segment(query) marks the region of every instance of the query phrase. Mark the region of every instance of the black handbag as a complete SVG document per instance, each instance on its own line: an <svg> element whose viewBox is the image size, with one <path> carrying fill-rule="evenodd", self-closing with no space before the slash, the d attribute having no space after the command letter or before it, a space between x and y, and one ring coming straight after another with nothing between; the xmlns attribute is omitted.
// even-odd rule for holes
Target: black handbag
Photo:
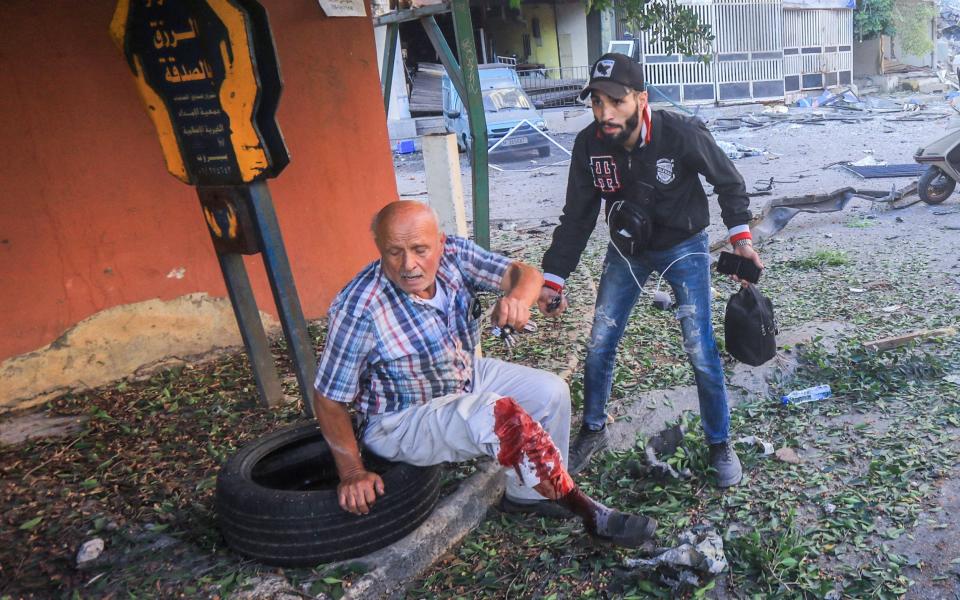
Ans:
<svg viewBox="0 0 960 600"><path fill-rule="evenodd" d="M724 324L726 349L736 360L752 366L760 366L776 355L776 338L777 330L772 302L753 284L749 284L732 295L727 303Z"/></svg>
<svg viewBox="0 0 960 600"><path fill-rule="evenodd" d="M653 221L652 216L646 207L651 201L653 190L652 186L639 181L635 201L619 199L611 203L606 216L610 234L611 240L623 254L633 256L648 248L652 239L653 231Z"/></svg>

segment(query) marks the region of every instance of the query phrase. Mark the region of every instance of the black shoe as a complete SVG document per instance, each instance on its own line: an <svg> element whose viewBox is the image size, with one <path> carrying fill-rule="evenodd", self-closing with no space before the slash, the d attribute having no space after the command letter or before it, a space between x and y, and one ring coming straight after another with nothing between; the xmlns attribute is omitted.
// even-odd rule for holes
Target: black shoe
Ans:
<svg viewBox="0 0 960 600"><path fill-rule="evenodd" d="M641 515L628 514L617 511L613 511L608 517L604 527L592 532L588 527L588 532L595 540L603 542L610 543L629 548L638 548L654 537L658 522L652 518Z"/></svg>
<svg viewBox="0 0 960 600"><path fill-rule="evenodd" d="M716 472L716 485L720 488L725 488L737 485L742 480L742 468L739 458L731 445L727 442L709 445L709 457L710 465Z"/></svg>
<svg viewBox="0 0 960 600"><path fill-rule="evenodd" d="M608 434L605 426L596 431L583 427L571 444L567 470L569 474L573 475L578 473L584 469L589 463L593 455L597 452L604 449L608 446Z"/></svg>
<svg viewBox="0 0 960 600"><path fill-rule="evenodd" d="M542 517L556 519L572 519L575 515L564 507L554 501L548 500L529 500L511 499L504 495L501 499L498 508L501 512L515 514L536 515Z"/></svg>

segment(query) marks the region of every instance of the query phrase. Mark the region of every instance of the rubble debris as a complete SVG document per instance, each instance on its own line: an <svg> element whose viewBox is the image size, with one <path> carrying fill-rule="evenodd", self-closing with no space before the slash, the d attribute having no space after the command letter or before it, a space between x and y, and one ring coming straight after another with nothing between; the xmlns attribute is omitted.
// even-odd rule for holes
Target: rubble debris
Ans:
<svg viewBox="0 0 960 600"><path fill-rule="evenodd" d="M901 190L892 189L888 192L873 190L859 190L851 187L843 188L827 194L813 194L775 199L768 202L758 217L750 224L755 242L771 237L781 230L795 216L801 212L822 213L837 212L843 210L852 198L866 199L879 205L885 204L888 208L900 209L919 202L919 198L913 198L916 194L916 184L914 183ZM716 248L711 245L711 252L727 242L720 240Z"/></svg>
<svg viewBox="0 0 960 600"><path fill-rule="evenodd" d="M752 435L739 438L735 442L735 444L745 444L759 448L765 457L774 453L773 445L769 442L757 436Z"/></svg>
<svg viewBox="0 0 960 600"><path fill-rule="evenodd" d="M872 166L867 166L857 165L854 163L843 165L843 168L851 172L864 179L879 178L889 179L892 178L918 178L928 169L928 165L913 163L888 165L880 162L876 165Z"/></svg>
<svg viewBox="0 0 960 600"><path fill-rule="evenodd" d="M84 542L78 550L76 561L77 568L82 568L99 558L105 547L105 541L101 538L97 537Z"/></svg>
<svg viewBox="0 0 960 600"><path fill-rule="evenodd" d="M754 190L757 192L768 192L772 190L775 183L775 179L771 176L768 181L764 181L762 185L754 184Z"/></svg>
<svg viewBox="0 0 960 600"><path fill-rule="evenodd" d="M876 159L872 154L866 154L868 155L856 161L848 163L851 166L881 166L886 165L886 162L881 160Z"/></svg>
<svg viewBox="0 0 960 600"><path fill-rule="evenodd" d="M706 579L714 577L728 569L728 564L723 548L723 540L714 527L706 525L701 525L681 533L677 538L677 545L671 548L657 548L650 558L628 558L623 562L627 568L650 574L662 584L671 588L676 595L701 586L701 578Z"/></svg>
<svg viewBox="0 0 960 600"><path fill-rule="evenodd" d="M735 160L741 158L755 156L762 156L764 153L764 149L749 147L736 142L730 142L719 140L717 140L716 143L730 159Z"/></svg>
<svg viewBox="0 0 960 600"><path fill-rule="evenodd" d="M635 460L629 461L626 466L630 475L636 479L651 477L657 479L686 479L692 477L692 473L688 467L678 471L666 461L666 457L673 455L682 444L686 430L682 423L678 423L650 437L646 445L644 453L647 464L643 464Z"/></svg>
<svg viewBox="0 0 960 600"><path fill-rule="evenodd" d="M902 346L914 341L922 340L932 338L951 337L957 334L956 328L952 327L943 327L945 328L919 330L906 334L884 338L867 342L864 344L865 348L875 351L882 351Z"/></svg>
<svg viewBox="0 0 960 600"><path fill-rule="evenodd" d="M775 455L776 458L781 461L790 464L800 464L801 460L795 451L788 447L783 447L776 450Z"/></svg>

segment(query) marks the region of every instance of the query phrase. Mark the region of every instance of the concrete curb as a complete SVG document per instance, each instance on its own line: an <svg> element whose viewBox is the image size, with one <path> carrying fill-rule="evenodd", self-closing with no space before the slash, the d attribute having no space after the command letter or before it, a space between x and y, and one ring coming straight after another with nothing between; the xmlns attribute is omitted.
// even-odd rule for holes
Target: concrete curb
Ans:
<svg viewBox="0 0 960 600"><path fill-rule="evenodd" d="M407 583L428 568L483 521L490 506L502 495L505 484L501 469L496 463L489 461L482 464L477 473L462 482L456 492L444 498L426 521L415 531L391 545L357 560L345 561L339 564L363 565L371 569L350 586L342 599L383 598L402 590Z"/></svg>

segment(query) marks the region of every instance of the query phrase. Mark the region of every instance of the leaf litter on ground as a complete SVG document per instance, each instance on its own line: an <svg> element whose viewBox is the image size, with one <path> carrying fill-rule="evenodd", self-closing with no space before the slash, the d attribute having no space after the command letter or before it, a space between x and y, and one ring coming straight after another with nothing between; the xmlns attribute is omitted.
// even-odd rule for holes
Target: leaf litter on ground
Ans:
<svg viewBox="0 0 960 600"><path fill-rule="evenodd" d="M670 464L693 471L691 479L660 482L635 480L626 465L643 459L643 439L633 449L601 455L579 481L586 491L609 505L656 516L663 540L699 524L712 524L722 533L730 567L728 574L688 593L695 598L721 589L771 597L900 597L909 586L910 560L892 550L889 543L909 532L958 462L959 388L943 378L960 357L957 341L920 344L878 354L863 350L863 341L922 327L936 328L956 322L957 298L934 284L939 276L923 260L891 251L865 257L821 249L809 254L780 244L771 247L763 290L775 299L781 330L825 317L853 324L855 334L829 348L818 339L798 349L801 363L796 375L774 382L774 395L808 385L831 383L834 398L804 407L782 407L768 398L753 398L732 412L732 433L758 436L801 453L803 465L780 463L741 449L746 474L743 484L724 493L710 486L696 415L687 415L687 440ZM217 467L241 445L269 431L302 418L296 402L271 410L260 408L245 356L234 352L205 363L166 369L142 381L127 381L54 400L46 408L53 415L89 415L86 428L72 439L40 439L0 451L0 504L4 526L0 530L0 595L15 597L143 595L228 597L277 570L247 561L226 549L216 528L212 502ZM629 552L593 545L579 524L493 513L473 534L409 587L408 597L527 598L670 597L671 591L623 568ZM641 302L628 323L614 377L610 411L615 415L640 392L693 383L674 316ZM598 279L605 243L594 235L578 270L569 279L571 309L559 320L538 319L539 331L520 335L512 360L560 372L573 346L582 360L594 298L590 282ZM286 570L282 573L302 594L340 597L360 573L320 568ZM79 572L73 564L77 548L93 535L104 538L107 546L100 563ZM548 240L529 235L511 254L536 265ZM715 278L714 326L720 330L725 295L735 289L724 278ZM289 395L296 397L291 368L279 342L273 347ZM449 470L443 485L449 491L474 471L471 464ZM483 344L485 355L507 358L500 341L485 334ZM570 382L576 408L582 404L582 377L575 368ZM494 247L506 246L524 232L495 232ZM323 344L322 322L311 329L318 349ZM876 308L894 305L902 308L887 314Z"/></svg>

